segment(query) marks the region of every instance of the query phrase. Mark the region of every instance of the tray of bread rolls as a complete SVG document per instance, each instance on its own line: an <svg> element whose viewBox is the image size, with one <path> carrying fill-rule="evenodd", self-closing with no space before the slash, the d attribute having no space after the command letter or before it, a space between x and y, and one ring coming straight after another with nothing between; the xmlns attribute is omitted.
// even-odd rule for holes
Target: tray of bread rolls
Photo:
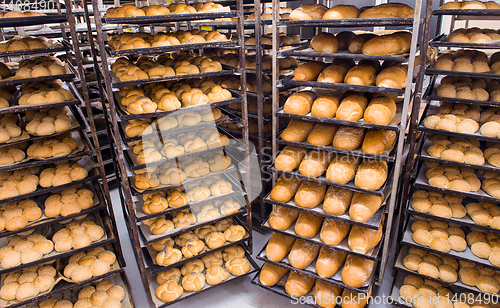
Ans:
<svg viewBox="0 0 500 308"><path fill-rule="evenodd" d="M197 222L197 218L203 209L197 209L197 212L185 212L187 211L178 212L174 215L161 216L150 220L143 221L139 226L145 245L170 237L174 237L180 234L191 231L203 226L216 223L220 221L232 218L246 213L246 209L244 206L244 198L234 196L226 200L220 200L214 203L213 207L220 210L228 204L229 204L235 208L229 215L214 214L214 218ZM177 225L183 225L180 227L174 227ZM177 224L172 223L175 220ZM165 231L162 234L161 231Z"/></svg>
<svg viewBox="0 0 500 308"><path fill-rule="evenodd" d="M118 17L103 17L102 20L103 23L114 24L147 24L169 22L196 21L204 19L229 18L236 17L236 12L229 11L229 7L226 7L227 11L211 12L199 12L191 14L173 14L146 16Z"/></svg>
<svg viewBox="0 0 500 308"><path fill-rule="evenodd" d="M350 19L330 19L308 20L292 20L278 21L277 26L296 26L319 27L366 27L389 26L398 26L413 25L413 18L352 18Z"/></svg>
<svg viewBox="0 0 500 308"><path fill-rule="evenodd" d="M403 95L406 91L403 89L391 88L374 86L362 85L358 85L342 83L333 83L313 81L307 81L293 80L289 77L281 80L281 84L285 86L298 87L309 87L323 89L333 89L347 91L363 92L372 93L390 94L395 95ZM497 78L500 78L500 75L497 75Z"/></svg>
<svg viewBox="0 0 500 308"><path fill-rule="evenodd" d="M21 13L17 15L21 15L22 14L26 16L19 16L7 18L0 18L0 27L20 27L38 25L61 23L67 20L66 14L50 14L44 15L46 14L35 16L28 16L23 13L25 12L15 12L17 13Z"/></svg>
<svg viewBox="0 0 500 308"><path fill-rule="evenodd" d="M406 226L401 243L410 247L414 247L426 251L456 259L472 263L495 270L500 270L500 267L493 265L488 259L480 258L471 251L471 246L467 244L464 251L457 251L452 249L447 252L442 250L446 250L450 247L447 243L438 245L432 247L431 249L429 245L425 245L415 242L414 237L417 236L418 241L423 241L422 235L415 232L419 229L418 223L414 225L414 223L418 220L413 217L409 216L407 221ZM462 233L464 239L472 231L468 228L459 228L465 233ZM444 239L444 241L448 242L451 239ZM415 231L411 230L415 227ZM435 242L441 241L439 239ZM434 249L439 248L440 250ZM457 247L451 246L453 248Z"/></svg>
<svg viewBox="0 0 500 308"><path fill-rule="evenodd" d="M197 259L204 259L203 257L210 255L216 256L221 255L225 249L233 246L246 247L244 243L252 239L252 238L244 224L239 219L235 217L235 221L234 225L239 226L246 232L242 239L229 241L226 240L224 243L219 243L211 248L206 245L204 247L199 253L194 255L186 249L186 245L182 246L182 235L178 238L178 242L172 247L177 250L186 252L187 256L183 254L177 262L170 264L170 259L164 264L160 264L159 262L165 254L161 252L167 247L164 245L157 245L158 250L163 247L166 247L160 251L158 251L151 246L153 245L149 245L145 248L142 248L146 263L149 269L153 275L160 273L174 267L178 267L190 261ZM187 237L194 233L188 232ZM205 244L203 239L199 238L203 244ZM188 240L184 240L185 243Z"/></svg>
<svg viewBox="0 0 500 308"><path fill-rule="evenodd" d="M322 227L322 230L313 235L304 233L301 235L306 235L311 237L305 237L297 234L295 230L300 223L293 222L291 226L286 229L282 228L278 229L271 227L270 223L268 218L261 226L264 230L266 230L284 235L290 237L334 250L372 260L378 260L383 236L382 231L373 231L381 229L380 227L377 229L371 229L371 231L367 231L367 234L373 234L376 232L382 237L373 239L375 240L376 245L371 244L370 246L375 246L367 251L365 246L364 251L359 251L357 252L352 250L349 245L349 239L348 232L339 236L328 243L322 241L321 237L328 236L323 234L323 229L327 230L329 226L335 227L336 226L346 226L345 222L338 222L331 220L330 221L318 219L314 220L315 222L319 222ZM362 230L366 227L359 228L358 224L357 231ZM345 228L351 229L350 224L346 224L350 227ZM383 224L379 225L383 227ZM316 224L315 228L318 228ZM376 242L378 238L378 242Z"/></svg>
<svg viewBox="0 0 500 308"><path fill-rule="evenodd" d="M22 200L21 202L12 204L13 208L20 208L27 207L29 210L13 217L3 217L3 211L1 216L5 220L5 225L0 233L0 238L22 233L35 229L54 224L71 220L79 217L83 217L94 212L98 212L106 208L102 195L100 186L95 180L94 182L85 184L80 188L70 188L60 193L55 192L51 194L42 195L35 198ZM82 197L78 199L76 204L67 200L60 201L63 193L69 196ZM87 189L93 196L92 200L88 196L84 196L88 194ZM72 190L75 190L77 195L73 195ZM67 206L63 213L63 205Z"/></svg>
<svg viewBox="0 0 500 308"><path fill-rule="evenodd" d="M20 237L4 238L0 239L2 247L8 246L4 250L13 250L14 245L13 240L20 239L25 242L28 248L24 248L21 252L20 256L10 254L3 258L0 267L0 274L3 274L56 260L98 247L110 244L115 242L114 234L111 228L110 219L106 211L92 214L81 220L73 220L67 224L53 225L34 230L34 235L38 234L44 237L37 236L37 239L28 236ZM85 237L78 238L78 242L69 234L69 230L75 226L79 227L82 224L87 227L82 227ZM43 244L36 245L37 251L30 249L37 240L43 242Z"/></svg>
<svg viewBox="0 0 500 308"><path fill-rule="evenodd" d="M433 15L447 15L468 16L500 16L500 9L438 9L440 10L435 10L433 11Z"/></svg>
<svg viewBox="0 0 500 308"><path fill-rule="evenodd" d="M160 276L162 273L157 276L148 273L149 289L151 293L151 297L156 308L165 307L174 304L192 296L203 292L212 288L234 280L254 273L259 270L259 266L245 250L243 255L238 255L231 260L227 260L219 267L213 266L213 273L208 271L205 267L195 263L190 265L191 268L202 268L201 272L197 273L193 272L182 276L183 267L178 267L176 270L172 269L166 272L165 275ZM168 276L172 277L172 274L174 278L178 278L179 282L175 281L176 287L168 287L173 281L167 281L161 276Z"/></svg>
<svg viewBox="0 0 500 308"><path fill-rule="evenodd" d="M441 34L429 42L429 45L433 47L458 48L466 48L489 49L500 49L500 41L491 39L488 41L480 43L478 42L452 42L448 41L450 36L445 34ZM487 37L482 37L485 38Z"/></svg>
<svg viewBox="0 0 500 308"><path fill-rule="evenodd" d="M455 288L457 290L474 293L475 294L489 294L493 296L498 297L497 293L496 287L492 287L496 292L492 293L483 292L475 286L475 278L479 276L478 272L466 270L459 276L457 272L463 270L462 265L466 265L468 267L467 263L458 262L454 259L448 257L435 255L419 249L411 248L405 245L403 245L397 258L395 266L396 270L405 274L419 277L423 279L439 283L447 287ZM412 268L416 265L423 263L426 265L421 267L420 271L412 270L404 266L405 263ZM435 264L439 264L444 265L444 262L454 265L450 265L440 271ZM495 282L488 280L484 282L485 287L491 283L495 285L499 283L495 279ZM426 256L432 262L423 262L421 255ZM468 285L462 281L462 275L472 285ZM439 278L439 275L445 275L447 281ZM411 252L414 252L411 257L406 258ZM445 273L445 271L450 271L450 274ZM490 271L486 269L485 273ZM476 272L478 276L474 276Z"/></svg>
<svg viewBox="0 0 500 308"><path fill-rule="evenodd" d="M0 52L0 57L12 57L26 55L49 54L53 54L68 51L72 49L72 45L68 41L62 40L61 42L57 42L49 45L48 47L44 48L27 49L23 49L8 51Z"/></svg>
<svg viewBox="0 0 500 308"><path fill-rule="evenodd" d="M24 83L42 82L47 81L54 80L58 79L66 81L72 81L75 76L75 70L72 66L70 62L62 62L57 69L53 69L53 74L50 70L49 72L48 67L42 67L44 68L43 72L40 72L41 77L22 77L25 76L31 76L31 71L29 68L28 71L22 70L26 72L26 75L22 75L18 73L21 69L25 69L26 67L22 67L17 70L12 70L12 76L0 80L0 86L13 85L20 85Z"/></svg>
<svg viewBox="0 0 500 308"><path fill-rule="evenodd" d="M321 52L317 52L312 48L308 46L303 49L298 49L294 51L287 50L278 52L278 56L290 56L298 58L337 58L343 59L364 60L381 60L385 61L406 62L408 61L408 54L392 56L384 56L368 55L364 55L360 53L351 53L347 50L340 50L334 53Z"/></svg>
<svg viewBox="0 0 500 308"><path fill-rule="evenodd" d="M490 73L477 73L473 72L451 71L439 70L432 68L428 68L424 71L426 75L437 75L458 76L462 77L479 78L500 79L500 74Z"/></svg>
<svg viewBox="0 0 500 308"><path fill-rule="evenodd" d="M306 243L302 244L297 240L291 249L290 253L284 256L281 251L272 253L268 249L269 241L266 245L257 255L257 259L274 265L279 266L308 277L358 293L368 294L374 281L376 269L376 262L371 260L360 260L363 258L347 256L343 253L333 252L328 252L325 248L321 248L321 255L319 246ZM364 272L351 272L348 268L349 258L353 264L357 263L360 268L356 270ZM274 261L268 258L268 253L273 256ZM342 272L346 269L345 279ZM350 281L348 286L344 280ZM349 274L357 278L351 277L347 278ZM275 249L280 250L277 246Z"/></svg>

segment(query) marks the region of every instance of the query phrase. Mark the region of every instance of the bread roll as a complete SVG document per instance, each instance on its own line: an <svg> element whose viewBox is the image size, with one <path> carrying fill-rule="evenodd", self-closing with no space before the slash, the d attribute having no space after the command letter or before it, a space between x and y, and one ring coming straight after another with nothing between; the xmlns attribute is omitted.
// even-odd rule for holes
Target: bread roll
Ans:
<svg viewBox="0 0 500 308"><path fill-rule="evenodd" d="M311 91L301 91L295 93L288 97L284 105L283 110L286 113L290 114L305 115L309 113L313 102L317 97L315 93Z"/></svg>
<svg viewBox="0 0 500 308"><path fill-rule="evenodd" d="M261 270L259 278L260 282L264 285L270 287L274 286L287 272L288 274L288 269L268 263L264 263L264 264Z"/></svg>
<svg viewBox="0 0 500 308"><path fill-rule="evenodd" d="M266 258L272 261L277 262L281 262L288 254L292 248L293 244L295 243L295 239L278 233L273 233L271 236L269 241L266 247Z"/></svg>
<svg viewBox="0 0 500 308"><path fill-rule="evenodd" d="M365 42L375 37L377 35L369 33L365 33L367 34L361 34L357 35L353 38L351 40L348 47L349 52L355 54L360 54L362 50L362 46L363 46Z"/></svg>
<svg viewBox="0 0 500 308"><path fill-rule="evenodd" d="M288 202L295 194L300 184L300 180L293 178L288 178L283 175L282 174L277 181L275 186L271 192L270 197L272 200L284 203Z"/></svg>
<svg viewBox="0 0 500 308"><path fill-rule="evenodd" d="M400 65L396 66L393 66L386 68L379 73L376 79L376 86L381 87L394 88L399 89L403 89L406 87L407 77L407 69Z"/></svg>
<svg viewBox="0 0 500 308"><path fill-rule="evenodd" d="M307 152L307 149L291 146L286 146L275 159L275 168L283 171L288 172L292 171L297 168Z"/></svg>
<svg viewBox="0 0 500 308"><path fill-rule="evenodd" d="M391 149L396 139L397 135L395 131L387 130L381 130L376 129L372 130L368 130L364 138L361 148L362 152L366 153L371 154L379 155Z"/></svg>
<svg viewBox="0 0 500 308"><path fill-rule="evenodd" d="M349 70L345 76L344 83L349 84L358 85L371 86L375 85L376 79L376 72L377 74L376 68L370 65L357 65Z"/></svg>
<svg viewBox="0 0 500 308"><path fill-rule="evenodd" d="M362 47L362 54L367 55L388 56L401 54L406 53L410 51L411 43L411 38L412 36L410 32L400 31L392 34L375 37L365 42Z"/></svg>
<svg viewBox="0 0 500 308"><path fill-rule="evenodd" d="M353 191L333 186L329 186L326 193L323 204L323 210L325 213L334 215L338 216L342 215L346 212L349 207L351 203L352 197L354 192Z"/></svg>
<svg viewBox="0 0 500 308"><path fill-rule="evenodd" d="M343 265L346 259L347 255L346 253L324 247L322 247L319 254L318 258L316 262L316 272L320 277L325 278L329 278L333 276Z"/></svg>
<svg viewBox="0 0 500 308"><path fill-rule="evenodd" d="M359 165L354 182L355 186L361 188L374 191L379 189L383 186L386 181L388 174L388 166L386 161L373 161L365 160Z"/></svg>
<svg viewBox="0 0 500 308"><path fill-rule="evenodd" d="M382 237L383 232L382 227L382 223L377 230L367 228L356 225L352 227L349 235L348 242L349 247L352 251L364 254L368 253L371 249L377 246L380 241Z"/></svg>
<svg viewBox="0 0 500 308"><path fill-rule="evenodd" d="M340 221L332 219L325 219L322 227L320 233L320 240L326 244L334 246L340 244L348 234L350 229L351 229L351 225L347 223Z"/></svg>
<svg viewBox="0 0 500 308"><path fill-rule="evenodd" d="M324 15L323 14L323 19L348 19L357 18L359 14L359 10L356 6L350 5L336 5L327 11L326 11Z"/></svg>
<svg viewBox="0 0 500 308"><path fill-rule="evenodd" d="M351 205L349 209L349 214L350 218L356 221L366 223L378 210L382 205L384 198L372 195L355 192L353 196Z"/></svg>
<svg viewBox="0 0 500 308"><path fill-rule="evenodd" d="M315 61L311 61L303 64L296 68L293 73L294 77L293 80L306 81L315 81L323 70L327 65L326 63Z"/></svg>
<svg viewBox="0 0 500 308"><path fill-rule="evenodd" d="M338 43L338 50L347 50L349 46L350 42L356 35L351 31L342 31L338 33L337 32L336 36Z"/></svg>
<svg viewBox="0 0 500 308"><path fill-rule="evenodd" d="M397 108L395 102L392 98L385 96L380 96L372 99L366 109L364 113L364 120L366 123L382 125L389 125L396 114Z"/></svg>
<svg viewBox="0 0 500 308"><path fill-rule="evenodd" d="M353 93L348 95L343 98L340 104L336 113L336 118L340 120L351 121L356 121L360 120L363 116L365 110L368 103L367 97L361 94L357 93Z"/></svg>
<svg viewBox="0 0 500 308"><path fill-rule="evenodd" d="M323 16L328 9L326 6L319 4L307 4L309 5L304 5L292 11L289 16L289 20L313 20L322 19Z"/></svg>
<svg viewBox="0 0 500 308"><path fill-rule="evenodd" d="M359 16L359 18L413 18L414 13L414 9L409 6L405 4L399 3L387 3L385 4L381 4L368 9L362 12Z"/></svg>
<svg viewBox="0 0 500 308"><path fill-rule="evenodd" d="M318 257L319 251L320 246L304 241L300 240L296 240L288 256L288 260L291 266L298 269L304 269L308 266Z"/></svg>
<svg viewBox="0 0 500 308"><path fill-rule="evenodd" d="M285 141L296 142L303 142L307 137L312 130L314 126L315 122L304 121L296 119L292 119L289 123L287 127L282 133L280 137Z"/></svg>
<svg viewBox="0 0 500 308"><path fill-rule="evenodd" d="M358 157L348 156L349 155L338 154L332 161L328 167L326 174L326 179L329 181L342 184L347 184L355 177L356 171L360 161Z"/></svg>
<svg viewBox="0 0 500 308"><path fill-rule="evenodd" d="M353 150L357 149L361 146L366 129L361 127L341 126L337 131L333 139L332 145L336 148L348 150Z"/></svg>
<svg viewBox="0 0 500 308"><path fill-rule="evenodd" d="M297 205L302 207L311 209L315 207L320 204L323 200L325 196L326 190L327 189L326 185L314 182L308 181L303 181L300 186L295 196L294 201Z"/></svg>
<svg viewBox="0 0 500 308"><path fill-rule="evenodd" d="M334 307L335 303L340 303L340 297L342 290L341 288L332 284L327 283L320 280L316 280L315 285L313 288L313 292L316 305L327 308Z"/></svg>
<svg viewBox="0 0 500 308"><path fill-rule="evenodd" d="M326 94L328 95L323 95L315 99L312 105L311 110L311 116L317 117L328 118L333 118L337 112L337 108L338 108L340 103L340 99L338 95L330 94Z"/></svg>
<svg viewBox="0 0 500 308"><path fill-rule="evenodd" d="M300 174L305 176L312 177L318 177L322 175L326 170L333 156L332 152L321 151L317 151L313 150L313 151L308 152L302 161L299 166L299 170Z"/></svg>
<svg viewBox="0 0 500 308"><path fill-rule="evenodd" d="M299 274L291 270L285 285L285 289L286 293L290 295L298 298L307 294L312 288L314 284L315 280L314 278Z"/></svg>
<svg viewBox="0 0 500 308"><path fill-rule="evenodd" d="M313 37L310 43L311 48L313 48L316 52L325 53L333 53L337 52L338 48L338 44L337 39L334 34L322 32Z"/></svg>
<svg viewBox="0 0 500 308"><path fill-rule="evenodd" d="M342 83L349 69L349 67L345 65L337 63L330 65L323 70L319 75L317 79L318 82L337 83Z"/></svg>
<svg viewBox="0 0 500 308"><path fill-rule="evenodd" d="M327 146L331 144L334 138L334 136L337 131L339 125L324 123L316 123L313 129L307 139L307 143L320 146Z"/></svg>
<svg viewBox="0 0 500 308"><path fill-rule="evenodd" d="M272 228L279 230L285 230L289 228L297 218L299 214L299 211L294 209L289 208L275 205L273 205L273 209L270 215L269 219L269 223Z"/></svg>
<svg viewBox="0 0 500 308"><path fill-rule="evenodd" d="M301 212L295 224L295 233L300 236L306 238L311 238L315 236L318 232L323 222L323 217L308 213L304 212Z"/></svg>
<svg viewBox="0 0 500 308"><path fill-rule="evenodd" d="M342 273L342 281L347 285L354 288L359 288L363 286L370 276L373 269L374 261L362 258L357 256L349 255L346 259Z"/></svg>

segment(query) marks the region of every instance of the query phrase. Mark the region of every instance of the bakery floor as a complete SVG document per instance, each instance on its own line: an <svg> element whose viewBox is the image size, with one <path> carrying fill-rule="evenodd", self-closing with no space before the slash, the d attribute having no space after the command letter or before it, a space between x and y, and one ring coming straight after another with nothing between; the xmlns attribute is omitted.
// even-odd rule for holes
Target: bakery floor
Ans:
<svg viewBox="0 0 500 308"><path fill-rule="evenodd" d="M168 307L177 308L189 308L193 307L216 308L250 308L261 307L284 308L292 306L290 298L289 299L261 288L251 283L254 274L241 278L204 292L172 305ZM119 234L124 256L127 263L125 270L130 286L132 295L136 308L155 308L146 293L142 283L132 247L124 221L120 198L117 190L113 190L111 193ZM381 287L375 287L371 296L389 296L392 288L393 276L392 264L394 264L393 258L396 253L393 253L388 263L389 264L384 277L384 281ZM253 256L260 267L263 262L256 260L255 255L263 248L271 234L260 234L254 230L253 235L254 254ZM293 307L311 307L306 305L294 304ZM371 307L376 308L392 305L374 305Z"/></svg>

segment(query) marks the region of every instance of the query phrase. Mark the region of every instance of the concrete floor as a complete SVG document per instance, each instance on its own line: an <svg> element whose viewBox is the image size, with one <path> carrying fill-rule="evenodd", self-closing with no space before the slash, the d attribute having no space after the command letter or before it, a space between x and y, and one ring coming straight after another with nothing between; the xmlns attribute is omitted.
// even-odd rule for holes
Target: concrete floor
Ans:
<svg viewBox="0 0 500 308"><path fill-rule="evenodd" d="M216 287L172 305L169 307L176 308L186 307L223 308L227 307L236 308L249 308L266 307L281 308L290 307L291 300L261 288L251 283L254 274L224 284L222 287ZM125 224L118 191L115 190L111 192L121 244L127 265L125 272L129 281L132 295L136 308L155 308L146 293L141 281L139 272ZM372 296L386 294L384 295L389 296L392 285L392 271L390 268L386 273L382 287L373 289ZM266 243L270 236L270 234L263 235L257 232L253 232L254 240L254 253L258 253ZM295 304L294 307L310 307L305 305ZM256 260L260 267L262 262ZM385 305L375 305L382 308ZM389 261L392 265L395 261Z"/></svg>

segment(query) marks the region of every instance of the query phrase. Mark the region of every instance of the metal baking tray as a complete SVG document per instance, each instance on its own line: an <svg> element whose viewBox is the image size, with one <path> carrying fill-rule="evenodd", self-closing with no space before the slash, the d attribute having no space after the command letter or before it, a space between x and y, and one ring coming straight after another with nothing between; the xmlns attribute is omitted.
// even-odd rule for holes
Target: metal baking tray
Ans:
<svg viewBox="0 0 500 308"><path fill-rule="evenodd" d="M310 238L305 238L298 235L294 232L295 223L286 230L278 230L271 227L268 220L267 220L260 226L265 230L273 232L278 233L314 244L334 250L340 251L349 254L372 260L377 260L379 257L379 255L383 241L383 237L377 246L369 251L367 254L363 254L355 252L350 249L348 245L348 241L349 233L342 241L342 242L334 246L326 244L320 240L319 231L314 237Z"/></svg>
<svg viewBox="0 0 500 308"><path fill-rule="evenodd" d="M214 42L210 42L195 44L183 44L167 46L157 47L142 48L121 50L112 50L108 47L106 47L108 54L112 57L117 57L131 55L143 55L160 54L168 52L190 50L202 49L215 48L228 48L232 47L234 48L238 46L238 42L227 40L229 41Z"/></svg>
<svg viewBox="0 0 500 308"><path fill-rule="evenodd" d="M276 169L273 164L267 168L269 172L270 171L278 174L282 174L286 176L297 178L301 180L305 180L322 184L339 187L357 192L373 195L380 196L384 196L384 193L389 185L387 183L391 181L393 174L393 166L391 165L388 166L388 175L386 181L380 189L374 191L356 187L354 183L354 179L347 184L343 184L332 182L326 179L325 175L322 175L316 178L305 176L300 174L298 170L295 170L290 172L286 172Z"/></svg>
<svg viewBox="0 0 500 308"><path fill-rule="evenodd" d="M164 302L160 300L156 297L156 290L159 286L152 274L148 274L149 287L151 294L152 301L156 308L161 308L166 307L181 301L194 295L199 294L214 287L217 287L234 280L254 273L259 270L259 266L255 262L250 255L246 251L245 257L250 264L250 271L240 276L234 276L230 274L228 279L214 286L210 286L209 284L205 284L205 285L200 291L196 292L190 292L184 291L183 295L177 299L171 302Z"/></svg>
<svg viewBox="0 0 500 308"><path fill-rule="evenodd" d="M67 41L62 39L61 44L57 44L47 48L42 48L22 50L8 51L4 52L0 52L0 57L8 57L26 55L49 54L50 54L72 50L72 44ZM0 24L5 19L1 18L0 20Z"/></svg>
<svg viewBox="0 0 500 308"><path fill-rule="evenodd" d="M278 52L278 57L283 56L281 57L291 56L299 58L301 57L310 58L316 58L314 57L323 58L339 58L343 59L364 60L381 60L385 61L406 62L408 61L408 55L384 56L365 55L361 54L355 54L351 53L347 50L342 50L335 53L329 53L317 52L315 51L307 45L305 49L301 49L293 51L286 50Z"/></svg>
<svg viewBox="0 0 500 308"><path fill-rule="evenodd" d="M393 300L392 304L398 307L405 308L413 308L412 304L405 301L400 297L399 291L404 284L404 278L407 276L402 273L398 272L395 273L395 278L393 284L391 294L391 296Z"/></svg>
<svg viewBox="0 0 500 308"><path fill-rule="evenodd" d="M327 89L334 89L338 90L351 91L373 93L391 94L398 95L403 95L406 91L403 89L387 88L383 87L373 86L355 85L342 83L332 83L313 81L300 81L288 79L282 79L282 84L286 86L301 87L309 87ZM500 78L500 75L497 75L497 78Z"/></svg>
<svg viewBox="0 0 500 308"><path fill-rule="evenodd" d="M433 47L458 48L463 48L486 49L499 49L500 47L500 42L498 41L492 41L492 43L465 43L451 42L447 42L447 40L448 36L444 34L441 34L429 42L429 45Z"/></svg>
<svg viewBox="0 0 500 308"><path fill-rule="evenodd" d="M102 23L115 24L121 24L125 25L130 24L147 24L158 23L182 21L194 21L206 19L226 18L230 18L237 17L237 12L209 12L205 13L183 14L171 14L165 15L145 16L123 17L102 18Z"/></svg>
<svg viewBox="0 0 500 308"><path fill-rule="evenodd" d="M305 20L296 20L281 21L277 22L277 26L298 26L321 27L366 27L389 26L396 26L413 25L413 18L354 18L352 19L337 19Z"/></svg>
<svg viewBox="0 0 500 308"><path fill-rule="evenodd" d="M11 27L20 27L38 25L51 24L64 22L68 19L66 14L47 14L49 15L41 16L15 17L16 18L0 18L0 28Z"/></svg>
<svg viewBox="0 0 500 308"><path fill-rule="evenodd" d="M69 62L65 62L66 64L66 74L58 75L45 76L41 77L26 78L22 79L20 78L16 78L4 79L0 80L0 86L7 85L19 85L25 83L41 82L59 79L66 81L72 81L75 77L74 69L73 71L70 67L71 64Z"/></svg>
<svg viewBox="0 0 500 308"><path fill-rule="evenodd" d="M327 218L336 220L372 229L378 229L382 222L384 214L385 203L388 197L386 195L386 199L382 205L372 217L365 223L360 222L352 220L349 215L348 211L342 215L338 216L328 214L323 211L322 203L316 207L311 209L301 207L295 204L296 203L292 200L286 203L278 202L271 199L269 194L264 198L264 202L275 205L282 206L305 212L312 214L321 216Z"/></svg>
<svg viewBox="0 0 500 308"><path fill-rule="evenodd" d="M236 225L240 225L245 229L246 233L245 237L239 241L233 242L227 242L222 246L214 249L210 249L206 247L203 252L193 257L189 258L183 257L180 261L168 266L161 266L156 264L153 260L154 257L151 254L153 249L149 250L148 248L142 248L143 254L145 257L145 261L150 271L154 275L167 270L174 267L178 267L190 261L201 258L205 256L232 246L241 245L246 242L251 240L252 238L246 227L240 220L235 217ZM246 248L245 251L249 251Z"/></svg>
<svg viewBox="0 0 500 308"><path fill-rule="evenodd" d="M24 112L31 110L37 110L51 108L55 108L60 107L77 105L81 102L77 99L76 99L59 103L49 104L26 105L18 105L18 99L13 99L10 103L10 107L4 108L0 108L0 115L5 114Z"/></svg>
<svg viewBox="0 0 500 308"><path fill-rule="evenodd" d="M432 14L435 15L455 15L476 16L500 16L500 9L446 9L442 9L444 10L437 9L439 10L434 10Z"/></svg>
<svg viewBox="0 0 500 308"><path fill-rule="evenodd" d="M437 70L429 67L425 70L425 74L428 75L444 75L455 76L464 77L479 78L500 79L500 74L484 73L465 72L457 71L449 71Z"/></svg>
<svg viewBox="0 0 500 308"><path fill-rule="evenodd" d="M266 256L265 250L268 242L264 247L258 254L257 259L295 272L327 283L333 285L358 293L368 294L374 281L377 264L374 260L373 269L369 277L363 286L359 288L355 288L348 286L342 282L341 276L344 266L341 267L332 277L328 278L324 278L319 276L316 272L315 266L316 260L304 269L298 269L293 267L290 263L287 255L282 261L278 262L269 260Z"/></svg>
<svg viewBox="0 0 500 308"><path fill-rule="evenodd" d="M407 221L406 228L404 231L403 237L401 243L403 244L423 250L452 258L469 262L479 265L483 267L491 268L495 270L499 270L500 268L493 265L486 259L482 259L473 254L468 244L465 251L459 252L451 250L447 253L431 249L430 247L421 245L413 241L412 236L413 233L411 229L411 224L418 220L410 216ZM467 236L467 230L465 230Z"/></svg>

